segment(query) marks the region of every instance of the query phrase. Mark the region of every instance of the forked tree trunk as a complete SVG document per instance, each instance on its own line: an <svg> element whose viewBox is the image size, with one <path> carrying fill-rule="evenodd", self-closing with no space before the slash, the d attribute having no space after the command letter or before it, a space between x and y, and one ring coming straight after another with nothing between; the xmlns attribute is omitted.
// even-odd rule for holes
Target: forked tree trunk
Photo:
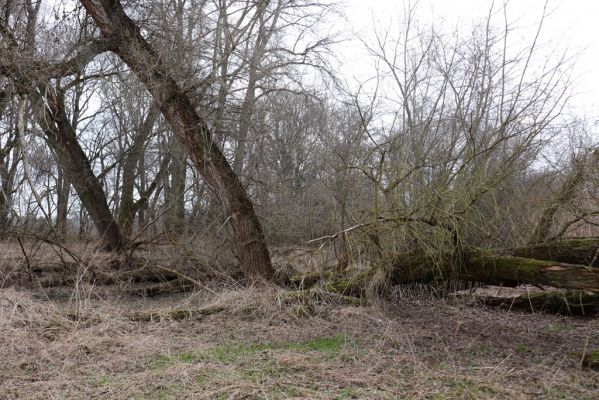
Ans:
<svg viewBox="0 0 599 400"><path fill-rule="evenodd" d="M268 44L275 32L276 27L280 17L282 2L279 2L268 27L265 23L264 13L266 8L266 3L258 4L256 12L259 25L256 39L249 59L249 66L247 88L241 108L239 120L239 126L237 138L237 147L234 158L233 164L233 168L236 173L242 174L247 151L247 142L250 131L252 118L256 105L256 92L260 78L261 70L262 67L261 62L266 53Z"/></svg>
<svg viewBox="0 0 599 400"><path fill-rule="evenodd" d="M247 196L242 185L223 154L212 140L206 121L201 117L188 97L181 89L164 65L156 52L142 36L139 27L127 16L118 0L80 0L102 32L103 36L115 38L118 42L114 50L145 85L159 105L162 113L178 137L184 144L196 168L219 199L232 231L232 236L238 246L241 266L246 274L271 278L274 272L260 223L255 213L253 205Z"/></svg>

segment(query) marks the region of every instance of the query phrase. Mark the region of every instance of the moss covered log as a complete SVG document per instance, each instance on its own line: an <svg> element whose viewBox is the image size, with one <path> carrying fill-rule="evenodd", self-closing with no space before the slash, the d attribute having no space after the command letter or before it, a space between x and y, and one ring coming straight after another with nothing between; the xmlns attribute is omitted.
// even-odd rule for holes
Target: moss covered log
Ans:
<svg viewBox="0 0 599 400"><path fill-rule="evenodd" d="M390 274L391 283L397 285L401 284L422 283L427 283L436 280L443 280L449 278L452 274L454 264L449 256L433 258L422 253L415 253L400 254L396 256L392 264Z"/></svg>
<svg viewBox="0 0 599 400"><path fill-rule="evenodd" d="M409 254L398 256L393 264L391 276L391 284L401 284L417 282L429 282L435 280L453 279L477 281L488 284L497 284L514 286L520 284L531 284L551 286L559 288L599 292L599 269L578 265L559 262L501 255L494 252L475 248L467 248L460 259L440 258L434 260L423 255L415 254Z"/></svg>
<svg viewBox="0 0 599 400"><path fill-rule="evenodd" d="M545 312L566 315L590 316L599 314L599 294L595 293L573 290L575 291L548 291L529 293L514 297L486 296L481 297L485 305L494 306L538 312Z"/></svg>
<svg viewBox="0 0 599 400"><path fill-rule="evenodd" d="M492 251L473 248L466 248L459 259L445 258L432 259L423 255L414 254L398 256L393 264L391 279L391 284L402 284L416 282L429 282L435 280L454 279L476 281L488 284L496 284L514 286L520 284L531 284L551 286L559 288L599 292L599 269L578 265L559 262L501 255Z"/></svg>
<svg viewBox="0 0 599 400"><path fill-rule="evenodd" d="M574 289L595 292L599 292L599 269L586 266L518 257L496 255L493 252L470 248L465 252L462 267L458 275L460 279L477 281L489 284L520 284L524 283L549 286L567 289Z"/></svg>
<svg viewBox="0 0 599 400"><path fill-rule="evenodd" d="M339 276L335 275L330 276L324 284L322 288L325 291L342 294L342 295L356 297L362 297L369 282L374 273L374 269L369 269Z"/></svg>
<svg viewBox="0 0 599 400"><path fill-rule="evenodd" d="M585 353L582 359L582 366L588 368L592 369L599 370L599 349L596 350L588 352Z"/></svg>
<svg viewBox="0 0 599 400"><path fill-rule="evenodd" d="M473 248L467 248L460 258L450 256L433 258L421 253L410 253L398 255L391 264L387 273L391 285L422 283L452 279L474 281L492 285L516 286L520 284L529 284L549 286L559 288L599 293L599 268L595 268L559 262L501 255L492 251ZM320 284L325 291L357 297L361 297L376 273L375 268L341 274L310 274L303 276L296 276L287 283L297 288L299 282L303 289Z"/></svg>
<svg viewBox="0 0 599 400"><path fill-rule="evenodd" d="M570 353L570 355L581 361L580 362L580 367L592 369L599 371L599 349L592 350L588 350L588 349L582 352L578 352Z"/></svg>
<svg viewBox="0 0 599 400"><path fill-rule="evenodd" d="M303 274L298 274L288 277L285 282L287 286L300 291L320 286L323 291L357 298L362 297L367 284L374 273L373 268L368 270L348 271L341 273L330 272L326 273L310 272Z"/></svg>
<svg viewBox="0 0 599 400"><path fill-rule="evenodd" d="M323 274L318 272L308 272L303 274L295 274L287 277L285 284L294 288L300 289L308 288L313 286L324 278Z"/></svg>
<svg viewBox="0 0 599 400"><path fill-rule="evenodd" d="M571 239L560 241L556 241L541 243L513 249L511 252L513 256L541 260L549 260L573 264L577 264L596 267L599 267L599 238L582 238L580 239Z"/></svg>

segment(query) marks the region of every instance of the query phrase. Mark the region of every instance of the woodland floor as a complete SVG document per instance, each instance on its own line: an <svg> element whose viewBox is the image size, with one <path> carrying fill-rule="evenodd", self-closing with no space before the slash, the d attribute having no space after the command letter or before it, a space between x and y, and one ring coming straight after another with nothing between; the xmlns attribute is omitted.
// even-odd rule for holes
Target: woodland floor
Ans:
<svg viewBox="0 0 599 400"><path fill-rule="evenodd" d="M599 347L599 319L567 317L472 307L447 300L424 299L406 296L372 307L357 307L331 303L290 301L282 290L274 288L231 288L217 294L209 289L151 299L122 295L115 289L108 295L97 287L82 285L77 289L37 290L7 287L0 290L0 397L8 399L170 399L277 399L300 398L329 399L534 399L599 399L599 372L580 368L580 358L571 353ZM138 312L196 308L206 305L225 307L223 312L179 321L166 318L155 318L151 321L131 321Z"/></svg>

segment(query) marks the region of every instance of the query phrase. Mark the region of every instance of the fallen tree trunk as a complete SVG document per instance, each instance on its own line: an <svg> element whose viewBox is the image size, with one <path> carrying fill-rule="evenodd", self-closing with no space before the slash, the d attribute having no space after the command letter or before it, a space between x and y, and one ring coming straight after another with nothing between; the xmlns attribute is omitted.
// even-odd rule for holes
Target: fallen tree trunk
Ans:
<svg viewBox="0 0 599 400"><path fill-rule="evenodd" d="M427 283L452 279L479 282L491 285L516 286L522 284L540 285L599 293L599 269L580 265L510 256L500 255L492 251L473 248L467 248L460 258L448 256L434 259L421 253L412 253L398 255L387 272L389 285L395 285L417 283ZM290 277L289 283L297 287L299 281L304 289L321 282L324 290L360 297L375 274L376 270L369 269L347 274L326 274L319 281L314 275Z"/></svg>
<svg viewBox="0 0 599 400"><path fill-rule="evenodd" d="M518 248L512 249L511 254L517 257L531 258L541 260L550 260L568 263L599 267L599 238L582 238L580 239L571 239L560 241L540 243Z"/></svg>
<svg viewBox="0 0 599 400"><path fill-rule="evenodd" d="M567 315L578 315L589 316L599 314L599 294L575 290L576 291L542 291L524 294L514 297L509 297L489 295L475 295L475 300L479 300L486 305L490 306L526 310L536 312L546 312Z"/></svg>
<svg viewBox="0 0 599 400"><path fill-rule="evenodd" d="M578 354L582 356L581 366L587 368L597 370L599 370L599 349L591 351L585 351L584 353L580 353Z"/></svg>
<svg viewBox="0 0 599 400"><path fill-rule="evenodd" d="M486 251L478 249L468 249L463 259L463 265L456 276L460 279L477 281L489 284L520 284L524 283L550 286L558 288L584 290L594 292L599 292L599 269L580 265L510 256L499 256L490 251Z"/></svg>
<svg viewBox="0 0 599 400"><path fill-rule="evenodd" d="M464 251L463 255L460 259L450 260L449 258L433 261L429 258L418 254L399 256L393 266L391 276L391 283L398 284L417 282L429 282L433 280L455 279L475 281L495 285L513 285L524 284L545 285L558 288L584 290L594 292L599 292L599 269L579 265L511 256L498 255L492 251L470 248Z"/></svg>

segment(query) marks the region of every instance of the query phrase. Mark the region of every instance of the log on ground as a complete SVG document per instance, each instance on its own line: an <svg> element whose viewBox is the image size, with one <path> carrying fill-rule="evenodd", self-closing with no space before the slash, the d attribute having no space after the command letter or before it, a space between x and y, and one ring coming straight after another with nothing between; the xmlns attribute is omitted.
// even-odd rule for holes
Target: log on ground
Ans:
<svg viewBox="0 0 599 400"><path fill-rule="evenodd" d="M479 282L492 285L517 286L521 284L529 284L599 293L599 268L560 262L502 255L490 250L483 250L475 248L466 248L461 258L449 255L445 257L430 257L422 253L407 253L398 255L391 264L388 273L390 285L396 285L416 283L427 283L452 279ZM357 297L361 297L369 283L375 275L375 269L339 274L331 273L323 275L320 281L316 275L294 277L295 285L290 285L297 287L297 281L302 282L302 288L309 288L321 283L323 290Z"/></svg>
<svg viewBox="0 0 599 400"><path fill-rule="evenodd" d="M528 246L516 248L511 250L512 255L517 257L530 258L541 260L549 260L573 264L587 265L588 266L599 267L599 238L583 238L579 239L572 239L534 244Z"/></svg>
<svg viewBox="0 0 599 400"><path fill-rule="evenodd" d="M536 312L542 312L566 315L588 316L597 315L599 312L599 294L575 290L573 291L543 291L523 294L515 297L489 296L480 296L478 299L482 301L485 305L505 308Z"/></svg>
<svg viewBox="0 0 599 400"><path fill-rule="evenodd" d="M462 267L458 275L460 279L477 281L489 284L520 284L525 283L537 285L543 285L567 289L574 289L595 292L599 292L599 269L580 265L518 257L496 255L492 252L478 249L468 249L465 254Z"/></svg>

